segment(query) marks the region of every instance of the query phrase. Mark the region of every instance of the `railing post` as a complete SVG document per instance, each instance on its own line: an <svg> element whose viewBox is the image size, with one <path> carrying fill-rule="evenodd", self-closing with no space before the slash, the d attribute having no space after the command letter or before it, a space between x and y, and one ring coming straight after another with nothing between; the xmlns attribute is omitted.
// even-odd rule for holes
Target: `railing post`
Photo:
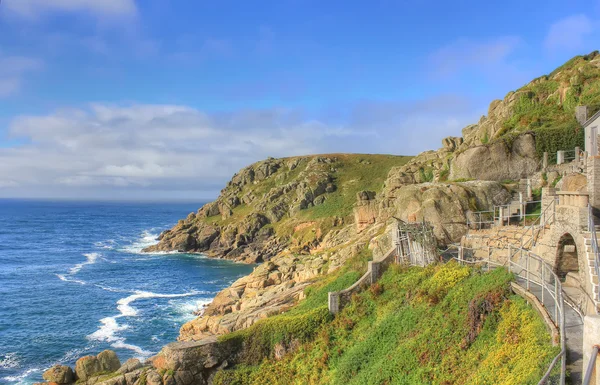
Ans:
<svg viewBox="0 0 600 385"><path fill-rule="evenodd" d="M554 289L555 309L555 320L558 325L559 323L559 317L558 313L559 309L558 308L559 300L558 285L558 281L556 276L554 279L555 280L554 284L555 288Z"/></svg>
<svg viewBox="0 0 600 385"><path fill-rule="evenodd" d="M509 274L512 270L511 263L511 260L512 248L510 244L508 246L508 268Z"/></svg>
<svg viewBox="0 0 600 385"><path fill-rule="evenodd" d="M459 264L463 265L464 264L463 261L463 251L464 253L462 245L460 246L459 247L459 252L458 254Z"/></svg>
<svg viewBox="0 0 600 385"><path fill-rule="evenodd" d="M544 273L545 269L545 265L542 261L541 266L541 289L542 287L541 294L541 302L545 307L544 302L544 293L546 289L545 275Z"/></svg>
<svg viewBox="0 0 600 385"><path fill-rule="evenodd" d="M527 291L530 291L530 252L527 252L526 255L526 285Z"/></svg>
<svg viewBox="0 0 600 385"><path fill-rule="evenodd" d="M491 249L489 245L487 248L487 270L489 273L490 269L491 253Z"/></svg>
<svg viewBox="0 0 600 385"><path fill-rule="evenodd" d="M560 165L564 163L565 161L565 151L557 151L557 164Z"/></svg>

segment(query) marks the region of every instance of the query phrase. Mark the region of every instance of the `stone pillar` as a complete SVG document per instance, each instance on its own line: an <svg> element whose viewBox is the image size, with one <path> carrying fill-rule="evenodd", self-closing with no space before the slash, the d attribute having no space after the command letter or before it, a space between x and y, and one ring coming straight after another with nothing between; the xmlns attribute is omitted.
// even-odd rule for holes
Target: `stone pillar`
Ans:
<svg viewBox="0 0 600 385"><path fill-rule="evenodd" d="M589 315L584 317L583 336L583 373L585 374L588 367L594 345L600 345L600 316L596 315ZM600 357L597 357L594 371L592 373L590 384L596 385L600 385Z"/></svg>
<svg viewBox="0 0 600 385"><path fill-rule="evenodd" d="M547 169L548 165L548 152L544 152L543 156L543 160L542 167L544 171Z"/></svg>
<svg viewBox="0 0 600 385"><path fill-rule="evenodd" d="M577 120L582 126L587 122L588 118L588 106L577 106L575 112L576 118Z"/></svg>
<svg viewBox="0 0 600 385"><path fill-rule="evenodd" d="M556 199L556 189L552 187L543 187L542 190L542 204L541 208L543 217L542 218L542 223L545 223L548 215L551 215L552 213L545 212L546 208Z"/></svg>
<svg viewBox="0 0 600 385"><path fill-rule="evenodd" d="M527 178L526 193L526 197L528 201L532 200L532 183L530 178Z"/></svg>
<svg viewBox="0 0 600 385"><path fill-rule="evenodd" d="M338 292L329 292L328 295L328 304L329 312L334 315L337 314L340 310L340 296Z"/></svg>
<svg viewBox="0 0 600 385"><path fill-rule="evenodd" d="M561 150L562 151L557 151L557 164L559 165L564 163L565 161L565 152Z"/></svg>
<svg viewBox="0 0 600 385"><path fill-rule="evenodd" d="M368 261L368 270L370 273L370 278L371 284L375 283L378 279L381 265L379 262L372 261Z"/></svg>
<svg viewBox="0 0 600 385"><path fill-rule="evenodd" d="M600 156L588 156L587 161L587 187L589 195L589 201L593 208L597 217L600 210Z"/></svg>
<svg viewBox="0 0 600 385"><path fill-rule="evenodd" d="M580 161L580 147L575 147L575 162L578 164Z"/></svg>

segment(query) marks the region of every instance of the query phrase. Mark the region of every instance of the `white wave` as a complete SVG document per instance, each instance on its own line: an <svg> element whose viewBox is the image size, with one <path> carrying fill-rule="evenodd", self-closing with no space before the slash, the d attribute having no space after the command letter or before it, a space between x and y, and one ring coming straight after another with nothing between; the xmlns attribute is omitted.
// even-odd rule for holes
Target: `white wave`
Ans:
<svg viewBox="0 0 600 385"><path fill-rule="evenodd" d="M61 280L67 282L77 283L83 285L88 284L84 281L69 277L76 275L84 266L89 265L96 263L99 258L105 259L98 253L90 253L82 255L86 257L86 261L78 264L69 269L69 274L55 274Z"/></svg>
<svg viewBox="0 0 600 385"><path fill-rule="evenodd" d="M158 238L159 234L152 232L152 230L144 230L141 234L139 239L133 242L129 245L122 248L119 250L121 251L134 254L141 254L143 249L150 246L154 245L158 243Z"/></svg>
<svg viewBox="0 0 600 385"><path fill-rule="evenodd" d="M18 353L10 352L12 353L8 353L1 355L0 356L0 368L3 369L14 369L19 367L20 365L20 360L17 354Z"/></svg>
<svg viewBox="0 0 600 385"><path fill-rule="evenodd" d="M91 340L110 342L114 342L120 340L121 338L114 335L118 332L128 329L129 325L119 325L116 319L122 316L117 316L115 317L107 317L100 320L100 322L102 325L97 331L87 336L88 339Z"/></svg>
<svg viewBox="0 0 600 385"><path fill-rule="evenodd" d="M84 281L71 278L68 278L64 275L60 274L56 274L57 277L61 280L66 282L70 282L77 283L82 285L86 285L87 283Z"/></svg>
<svg viewBox="0 0 600 385"><path fill-rule="evenodd" d="M95 246L99 248L111 250L115 248L114 247L116 243L116 241L112 239L109 239L109 240L97 242L94 243Z"/></svg>
<svg viewBox="0 0 600 385"><path fill-rule="evenodd" d="M138 346L130 344L125 343L123 339L112 344L111 346L115 348L127 349L133 351L138 354L137 358L144 359L149 357L153 355L154 353L150 351L145 350Z"/></svg>
<svg viewBox="0 0 600 385"><path fill-rule="evenodd" d="M78 348L70 350L59 360L58 359L58 363L69 363L75 361L79 358L84 356L86 352L90 350L91 346L87 346L83 348Z"/></svg>
<svg viewBox="0 0 600 385"><path fill-rule="evenodd" d="M15 385L24 385L29 384L32 382L30 381L26 381L27 377L28 377L34 373L38 372L42 372L44 369L36 368L31 368L16 376L6 376L1 379L10 382L15 383Z"/></svg>
<svg viewBox="0 0 600 385"><path fill-rule="evenodd" d="M132 303L140 299L155 298L171 298L186 297L201 294L201 292L192 291L192 292L180 294L161 294L143 291L135 291L133 295L117 300L117 308L120 314L111 317L107 317L100 320L101 325L97 331L87 336L88 340L92 340L112 343L111 346L115 348L120 348L132 350L143 358L150 356L152 353L144 350L140 347L135 345L125 343L126 339L116 334L129 328L127 324L120 325L117 320L124 317L134 317L139 314L138 310L131 306Z"/></svg>
<svg viewBox="0 0 600 385"><path fill-rule="evenodd" d="M204 307L212 302L212 298L202 298L192 301L180 302L170 301L170 304L178 315L177 320L185 322L193 319L197 317L195 313L202 311Z"/></svg>
<svg viewBox="0 0 600 385"><path fill-rule="evenodd" d="M100 256L100 254L98 253L87 253L89 254L84 254L82 255L86 257L86 262L81 263L76 265L70 269L70 274L73 275L80 271L83 267L87 265L94 264Z"/></svg>

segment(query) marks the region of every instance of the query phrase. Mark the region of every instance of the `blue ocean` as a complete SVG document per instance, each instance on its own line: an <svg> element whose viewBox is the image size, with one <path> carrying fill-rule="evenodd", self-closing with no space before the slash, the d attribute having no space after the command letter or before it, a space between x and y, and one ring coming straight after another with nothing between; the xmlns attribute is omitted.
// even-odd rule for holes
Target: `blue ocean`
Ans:
<svg viewBox="0 0 600 385"><path fill-rule="evenodd" d="M142 248L155 243L158 234L200 207L202 203L138 203L0 200L0 384L30 384L41 380L42 371L57 363L72 365L77 358L109 348L117 352L122 361L131 357L146 358L158 352L163 345L176 339L182 323L194 318L192 313L211 301L218 291L252 270L252 266L205 258L201 255L173 253L141 254Z"/></svg>

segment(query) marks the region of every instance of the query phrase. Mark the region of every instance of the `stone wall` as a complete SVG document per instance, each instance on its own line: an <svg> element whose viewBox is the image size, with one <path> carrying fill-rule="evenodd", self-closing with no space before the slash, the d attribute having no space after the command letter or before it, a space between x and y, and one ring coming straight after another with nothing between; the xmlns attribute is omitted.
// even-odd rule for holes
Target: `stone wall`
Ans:
<svg viewBox="0 0 600 385"><path fill-rule="evenodd" d="M389 265L395 261L397 256L396 248L392 247L382 258L368 262L367 272L352 285L346 289L336 292L328 292L328 302L329 310L332 314L336 314L346 305L350 302L352 295L361 291L376 282L385 271Z"/></svg>

